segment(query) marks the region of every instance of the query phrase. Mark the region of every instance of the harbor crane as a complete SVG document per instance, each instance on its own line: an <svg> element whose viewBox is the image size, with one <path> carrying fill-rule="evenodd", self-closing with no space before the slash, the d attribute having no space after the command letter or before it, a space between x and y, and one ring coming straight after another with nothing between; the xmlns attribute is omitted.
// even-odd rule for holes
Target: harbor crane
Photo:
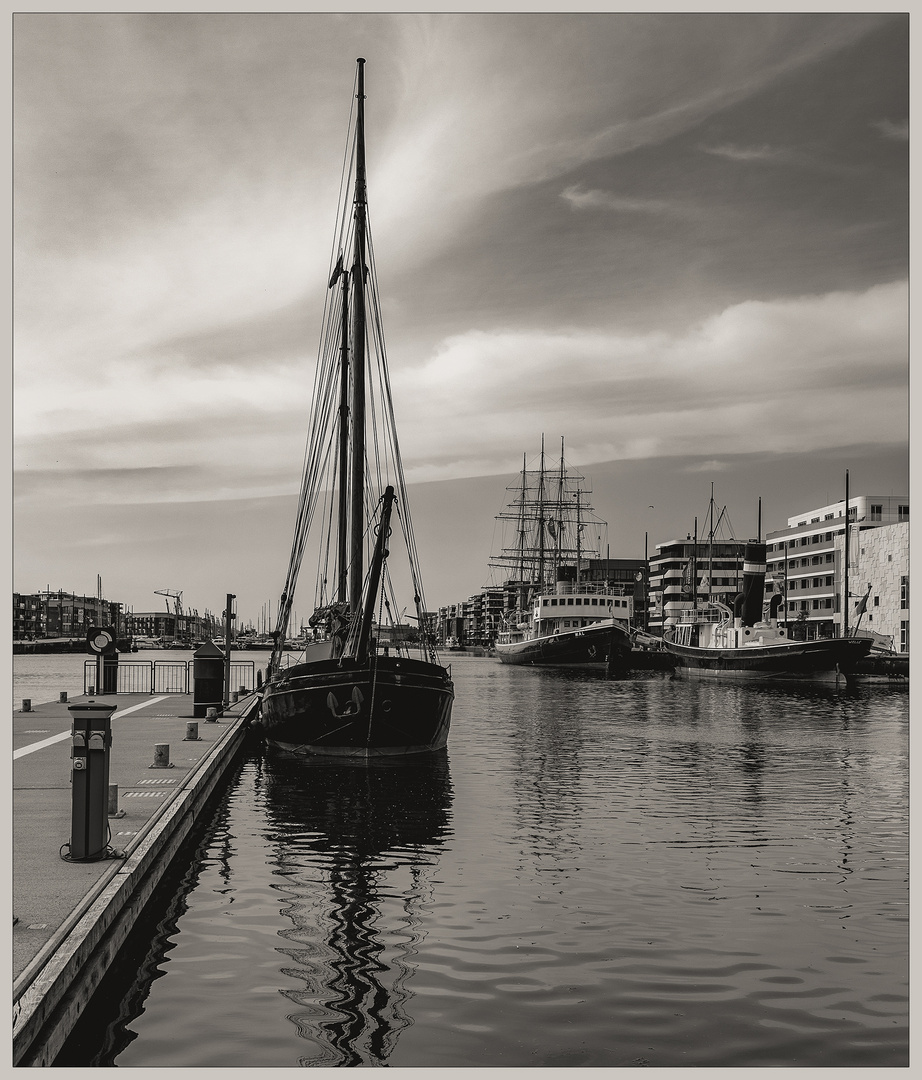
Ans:
<svg viewBox="0 0 922 1080"><path fill-rule="evenodd" d="M182 606L182 591L176 591L164 589L162 590L154 590L156 595L162 595L166 597L175 599L175 607L174 612L177 617L181 617L183 613ZM170 612L170 606L167 601L167 612Z"/></svg>

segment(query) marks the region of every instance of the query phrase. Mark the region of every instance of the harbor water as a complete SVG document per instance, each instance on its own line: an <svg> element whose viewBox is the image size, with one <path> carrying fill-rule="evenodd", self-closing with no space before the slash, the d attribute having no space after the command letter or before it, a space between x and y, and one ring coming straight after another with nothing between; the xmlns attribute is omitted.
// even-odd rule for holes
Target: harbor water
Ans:
<svg viewBox="0 0 922 1080"><path fill-rule="evenodd" d="M56 1064L131 1067L904 1067L908 1065L908 692L882 684L847 690L699 684L659 675L613 681L593 674L507 667L493 660L452 655L457 700L448 751L412 765L349 766L299 760L256 748L236 769L182 867L159 891L152 912L92 1003Z"/></svg>

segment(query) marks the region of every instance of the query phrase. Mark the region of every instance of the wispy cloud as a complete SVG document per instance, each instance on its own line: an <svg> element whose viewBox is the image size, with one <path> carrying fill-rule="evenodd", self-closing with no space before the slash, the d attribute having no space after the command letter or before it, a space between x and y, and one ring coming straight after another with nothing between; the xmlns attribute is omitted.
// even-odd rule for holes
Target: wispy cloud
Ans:
<svg viewBox="0 0 922 1080"><path fill-rule="evenodd" d="M679 203L667 200L639 198L619 195L615 193L596 189L587 189L581 185L575 184L567 187L561 193L561 197L575 210L601 210L624 213L635 213L661 215L688 215L689 209Z"/></svg>
<svg viewBox="0 0 922 1080"><path fill-rule="evenodd" d="M884 138L896 141L908 141L909 137L909 125L908 120L894 122L884 119L872 123L872 127L878 130Z"/></svg>
<svg viewBox="0 0 922 1080"><path fill-rule="evenodd" d="M778 159L784 157L787 153L784 149L767 145L755 146L744 146L727 144L712 146L700 146L701 150L706 153L736 161L760 161Z"/></svg>

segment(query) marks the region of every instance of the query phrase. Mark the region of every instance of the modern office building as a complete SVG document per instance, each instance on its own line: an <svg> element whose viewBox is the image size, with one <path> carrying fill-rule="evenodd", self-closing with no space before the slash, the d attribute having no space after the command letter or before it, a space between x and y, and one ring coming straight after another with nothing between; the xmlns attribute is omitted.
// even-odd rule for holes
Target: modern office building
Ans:
<svg viewBox="0 0 922 1080"><path fill-rule="evenodd" d="M848 498L848 572L846 576L846 507L844 500L790 517L787 528L767 534L767 585L785 596L782 616L794 636L812 638L839 636L858 627L889 640L896 651L908 651L909 529L909 497L865 495ZM845 602L846 577L849 596L847 608Z"/></svg>

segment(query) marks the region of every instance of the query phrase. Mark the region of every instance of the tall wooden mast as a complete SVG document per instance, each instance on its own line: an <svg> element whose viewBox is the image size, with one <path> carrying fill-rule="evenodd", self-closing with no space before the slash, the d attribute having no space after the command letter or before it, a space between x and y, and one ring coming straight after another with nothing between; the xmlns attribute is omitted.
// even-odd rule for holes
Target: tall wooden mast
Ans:
<svg viewBox="0 0 922 1080"><path fill-rule="evenodd" d="M343 267L343 261L341 255L331 281L331 287L341 276L340 385L338 451L338 519L337 542L337 580L336 599L338 603L345 603L348 598L348 566L349 468L349 346L348 342L349 314L348 306L349 274Z"/></svg>
<svg viewBox="0 0 922 1080"><path fill-rule="evenodd" d="M354 204L354 260L351 274L353 298L352 325L353 358L352 375L351 549L350 582L350 608L356 614L361 608L364 565L363 554L364 535L365 375L366 315L365 309L366 247L366 214L367 204L364 137L364 58L358 58L356 144L356 170Z"/></svg>

